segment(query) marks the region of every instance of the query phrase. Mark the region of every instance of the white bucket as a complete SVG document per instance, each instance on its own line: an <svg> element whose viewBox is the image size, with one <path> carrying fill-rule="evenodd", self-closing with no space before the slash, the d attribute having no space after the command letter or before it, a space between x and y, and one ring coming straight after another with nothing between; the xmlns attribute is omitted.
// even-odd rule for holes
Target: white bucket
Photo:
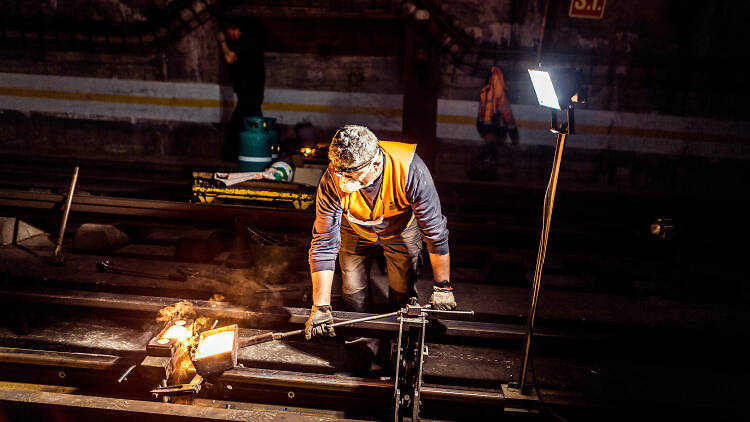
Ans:
<svg viewBox="0 0 750 422"><path fill-rule="evenodd" d="M283 161L277 161L270 166L266 171L267 172L273 171L273 180L289 182L293 180L293 171L291 166L287 163Z"/></svg>

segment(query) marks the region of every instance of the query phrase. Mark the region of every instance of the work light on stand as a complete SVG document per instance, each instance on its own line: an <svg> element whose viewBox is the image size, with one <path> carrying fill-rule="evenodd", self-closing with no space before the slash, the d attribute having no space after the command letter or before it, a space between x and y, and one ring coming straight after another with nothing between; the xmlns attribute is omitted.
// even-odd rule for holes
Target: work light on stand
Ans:
<svg viewBox="0 0 750 422"><path fill-rule="evenodd" d="M575 134L574 103L585 103L586 92L582 87L582 71L571 68L554 68L546 71L541 68L532 68L528 70L538 101L540 105L551 109L551 131L560 134ZM558 114L564 109L566 113L566 120L558 125Z"/></svg>
<svg viewBox="0 0 750 422"><path fill-rule="evenodd" d="M528 70L540 106L551 108L551 131L557 134L552 170L546 191L543 212L543 223L533 281L531 300L521 366L521 371L518 381L518 389L520 393L524 394L525 381L532 343L535 316L541 284L541 277L546 251L547 242L563 149L567 134L575 134L574 102L585 102L585 92L582 87L582 71L571 68L563 68L544 70L540 67ZM565 120L559 123L558 114L565 110Z"/></svg>

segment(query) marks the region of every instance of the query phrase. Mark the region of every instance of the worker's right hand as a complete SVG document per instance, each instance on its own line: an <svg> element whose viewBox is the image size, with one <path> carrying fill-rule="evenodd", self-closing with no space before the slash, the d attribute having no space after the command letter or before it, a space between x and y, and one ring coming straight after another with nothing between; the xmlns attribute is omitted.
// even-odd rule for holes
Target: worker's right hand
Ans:
<svg viewBox="0 0 750 422"><path fill-rule="evenodd" d="M456 310L457 306L453 292L451 287L445 287L433 286L433 293L428 301L432 305L433 309L440 310Z"/></svg>
<svg viewBox="0 0 750 422"><path fill-rule="evenodd" d="M231 64L237 62L238 58L237 54L230 50L226 52L225 51L224 56L226 63Z"/></svg>
<svg viewBox="0 0 750 422"><path fill-rule="evenodd" d="M326 335L331 337L335 336L333 325L333 319L330 305L318 306L313 305L308 319L305 325L305 336L308 340L315 336L319 336Z"/></svg>

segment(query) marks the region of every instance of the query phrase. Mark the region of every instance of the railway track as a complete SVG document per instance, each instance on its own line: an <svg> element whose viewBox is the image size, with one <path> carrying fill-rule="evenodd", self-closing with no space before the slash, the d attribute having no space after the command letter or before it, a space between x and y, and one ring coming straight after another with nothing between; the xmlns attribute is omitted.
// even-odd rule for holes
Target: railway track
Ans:
<svg viewBox="0 0 750 422"><path fill-rule="evenodd" d="M551 404L577 420L611 419L613 410L629 406L635 413L658 408L666 414L706 415L718 420L733 413L732 403L741 401L740 391L726 386L708 395L693 387L718 382L725 386L740 385L739 373L747 369L740 344L726 340L745 337L742 304L672 304L658 324L648 324L648 319L659 315L662 302L647 297L674 280L674 272L663 263L679 264L692 255L675 258L686 251L637 231L648 222L649 209L677 209L682 205L613 195L591 205L594 194L578 193L560 199L553 224L545 275L546 303L564 310L539 318L535 344L538 383ZM196 278L192 283L154 281L92 273L99 255L71 253L69 264L75 271L48 268L38 260L40 248L0 247L0 302L7 314L0 329L0 382L37 383L43 380L61 391L71 387L75 392L52 397L0 391L0 404L12 407L24 400L36 400L36 406L57 400L63 408L72 408L75 400L88 401L87 411L128 415L169 413L144 392L153 385L133 374L126 389L115 382L130 365L139 363L155 312L181 299L190 300L197 309L225 322L240 321L243 335L252 335L263 329L297 329L306 318L306 304L299 292L273 296L276 307L218 304L205 300L218 285L231 290L233 286ZM516 408L539 412L539 403L531 396L515 396L507 387L518 370L520 341L525 332L525 295L502 297L526 289L538 239L537 216L542 194L536 191L498 188L490 199L484 189L444 184L438 186L450 224L454 273L468 296L502 298L496 305L486 305L473 321L445 321L429 331L430 362L427 366L425 407L432 417L447 419L490 419L503 409ZM342 377L330 366L342 354L339 342L319 349L303 341L291 341L280 346L284 357L272 358L280 350L258 349L239 357L245 367L229 371L210 384L194 404L214 409L217 404L252 411L256 405L304 408L315 407L319 418L372 417L389 399L389 380ZM288 237L289 245L284 251L304 263L304 245L314 216L311 212L227 204L206 205L158 199L138 199L138 192L95 194L104 190L82 189L90 193L74 196L70 225L94 221L131 227L182 230L195 225L230 232L234 218ZM0 209L4 215L45 221L56 227L63 190L27 190L29 185L0 190ZM146 236L144 243L110 253L108 258L146 268L181 264L173 256L174 240ZM368 335L391 338L395 321L383 321L340 332L345 335ZM218 259L194 266L218 279L224 264ZM565 309L595 308L610 302L612 311L566 313ZM641 323L613 323L618 309ZM21 335L14 331L25 314L32 334ZM730 270L711 279L716 283L738 276ZM89 187L108 185L106 173ZM704 394L701 401L686 403L684 398ZM645 290L632 288L636 282L651 282ZM715 318L698 325L696 314ZM337 312L338 321L358 316ZM122 340L115 347L103 338ZM135 400L131 406L116 400Z"/></svg>
<svg viewBox="0 0 750 422"><path fill-rule="evenodd" d="M139 364L145 354L145 341L159 329L152 321L157 311L180 300L175 298L29 288L25 289L0 290L0 302L4 310L23 311L30 317L29 333L21 335L0 326L0 362L2 381L20 383L43 383L76 390L71 394L87 397L107 397L151 402L147 393L151 380L144 374L134 373L124 386L116 381L131 365ZM386 378L359 378L335 373L331 363L341 356L341 342L306 343L303 339L278 345L264 345L240 354L242 366L212 378L198 399L232 404L242 409L242 403L263 403L276 406L311 407L324 396L327 401L322 410L360 417L371 417L389 400L393 383ZM548 403L571 414L593 420L623 404L620 399L593 394L579 385L581 373L592 378L592 367L632 386L638 380L618 378L633 367L654 366L665 374L678 372L694 364L696 358L711 359L706 348L700 353L695 352L704 342L720 342L726 335L700 336L694 332L684 333L683 344L673 344L669 350L657 350L675 341L674 331L669 338L632 331L626 338L621 331L603 340L588 330L539 328L536 360L544 374L542 380ZM487 417L510 407L539 411L539 402L532 397L515 396L507 387L516 365L503 366L517 358L524 325L445 320L436 331L427 332L431 353L425 376L424 405L427 417L440 415L444 418ZM306 318L307 310L296 308L254 310L226 303L191 300L196 313L228 323L238 322L242 325L241 336L250 336L267 329L297 328ZM398 327L394 320L367 322L340 334L390 337ZM649 404L675 410L674 397L651 397ZM727 360L742 357L741 349L725 348L722 353ZM712 403L711 413L721 415L733 410L719 403ZM364 315L336 311L335 320L343 321ZM676 359L672 356L691 342L694 350ZM741 375L724 372L718 378L732 382ZM650 354L636 355L645 347L652 349ZM556 376L550 376L550 365L556 366ZM690 410L700 412L707 410L698 405ZM740 369L727 367L725 372Z"/></svg>

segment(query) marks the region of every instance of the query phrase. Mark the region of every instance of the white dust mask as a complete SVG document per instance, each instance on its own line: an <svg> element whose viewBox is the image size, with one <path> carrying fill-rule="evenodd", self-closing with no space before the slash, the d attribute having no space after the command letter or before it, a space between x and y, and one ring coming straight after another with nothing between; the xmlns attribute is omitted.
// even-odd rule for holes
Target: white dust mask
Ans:
<svg viewBox="0 0 750 422"><path fill-rule="evenodd" d="M349 178L344 176L342 176L339 183L339 186L343 193L348 194L355 192L361 189L366 185L358 180Z"/></svg>

